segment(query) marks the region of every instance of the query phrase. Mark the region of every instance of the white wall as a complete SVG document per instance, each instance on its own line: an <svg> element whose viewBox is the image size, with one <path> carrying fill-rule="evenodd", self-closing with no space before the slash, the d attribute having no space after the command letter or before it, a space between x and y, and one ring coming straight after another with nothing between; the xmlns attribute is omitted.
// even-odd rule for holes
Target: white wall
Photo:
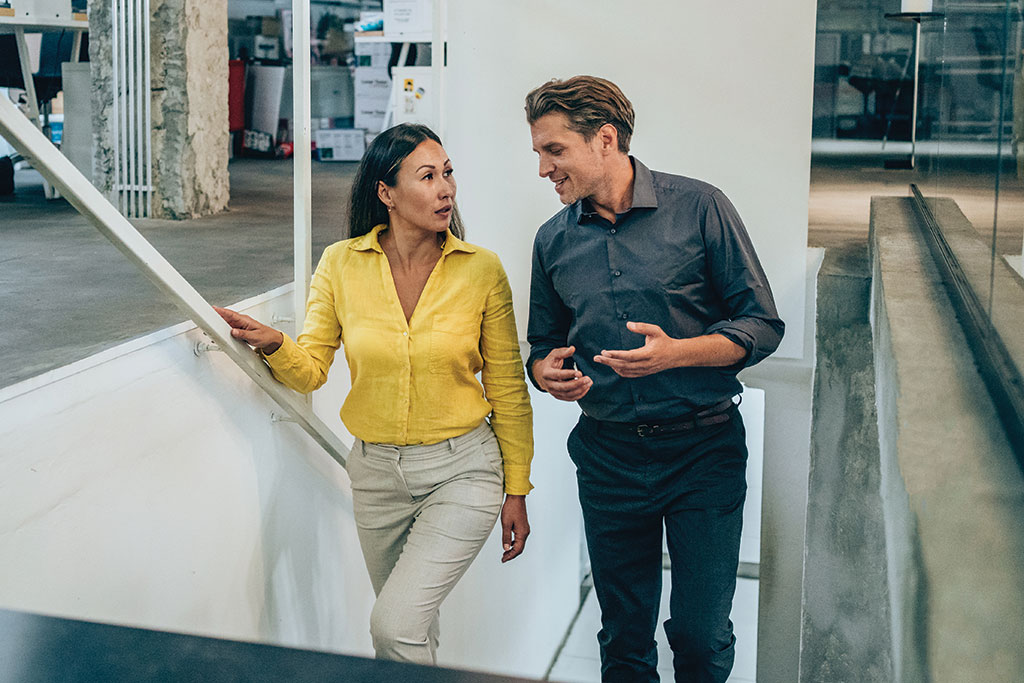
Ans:
<svg viewBox="0 0 1024 683"><path fill-rule="evenodd" d="M373 598L356 537L347 475L294 424L270 422L275 405L221 353L192 354L200 331L187 322L0 391L0 607L179 631L370 655L368 624ZM502 567L497 531L442 611L442 663L533 676L544 671L576 607L579 581L579 532L574 483L565 463L541 442L533 480L538 490L528 498L534 531L524 557ZM318 414L348 439L336 414L349 385L347 371L340 355L327 384L313 399ZM238 306L260 320L290 313L290 285ZM542 430L550 415L537 419Z"/></svg>
<svg viewBox="0 0 1024 683"><path fill-rule="evenodd" d="M0 391L0 598L4 607L229 637L367 652L370 643L363 626L371 608L369 583L362 566L351 516L347 477L296 425L270 422L275 405L222 354L209 353L197 358L191 348L201 334L187 322ZM282 314L288 305L287 292L270 301L243 307L267 320L277 305ZM347 378L333 376L328 394L344 392Z"/></svg>
<svg viewBox="0 0 1024 683"><path fill-rule="evenodd" d="M632 152L653 169L701 178L720 187L740 210L770 281L788 332L776 356L758 367L764 393L764 483L760 545L762 564L758 678L767 681L795 681L798 661L803 512L807 474L810 357L813 353L813 291L817 260L807 258L807 223L816 3L812 0L671 3L648 0L620 3L581 0L497 2L447 0L449 49L444 138L459 181L459 201L470 239L500 253L512 285L521 335L525 339L532 240L537 228L561 207L549 181L539 178L523 109L524 94L544 81L585 73L613 79L633 102L637 116ZM563 446L573 420L569 417L538 437ZM533 403L537 414L555 409L556 401L544 395ZM748 562L756 545L749 535L741 552ZM755 501L747 506L749 530L759 510Z"/></svg>
<svg viewBox="0 0 1024 683"><path fill-rule="evenodd" d="M700 178L719 186L739 208L767 272L788 330L777 356L803 356L804 296L815 17L814 0L671 3L653 0L618 3L583 0L495 2L448 0L449 69L446 87L445 140L459 179L459 200L470 238L501 253L515 294L521 330L525 330L532 238L540 224L561 207L549 181L539 178L522 105L527 91L551 78L586 73L606 77L619 84L638 112L632 151L651 168Z"/></svg>

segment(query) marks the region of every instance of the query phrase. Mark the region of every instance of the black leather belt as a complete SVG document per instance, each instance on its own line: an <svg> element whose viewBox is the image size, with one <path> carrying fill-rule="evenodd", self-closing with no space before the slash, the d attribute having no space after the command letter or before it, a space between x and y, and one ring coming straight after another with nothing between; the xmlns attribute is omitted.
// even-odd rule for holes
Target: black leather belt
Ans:
<svg viewBox="0 0 1024 683"><path fill-rule="evenodd" d="M695 411L679 417L640 423L629 423L594 420L599 424L601 429L606 429L617 432L635 434L642 438L671 433L681 432L703 427L724 423L732 419L728 409L740 404L731 397L715 405Z"/></svg>

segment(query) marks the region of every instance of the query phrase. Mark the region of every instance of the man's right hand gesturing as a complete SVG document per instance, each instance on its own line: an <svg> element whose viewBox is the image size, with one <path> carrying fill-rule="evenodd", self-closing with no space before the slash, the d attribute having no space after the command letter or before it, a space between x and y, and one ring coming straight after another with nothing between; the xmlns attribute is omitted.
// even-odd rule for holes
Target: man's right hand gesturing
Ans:
<svg viewBox="0 0 1024 683"><path fill-rule="evenodd" d="M540 388L547 392L557 399L567 401L575 401L586 395L593 384L593 380L583 375L577 369L563 369L563 361L571 357L575 351L575 346L555 348L544 358L536 360L532 367L533 376Z"/></svg>

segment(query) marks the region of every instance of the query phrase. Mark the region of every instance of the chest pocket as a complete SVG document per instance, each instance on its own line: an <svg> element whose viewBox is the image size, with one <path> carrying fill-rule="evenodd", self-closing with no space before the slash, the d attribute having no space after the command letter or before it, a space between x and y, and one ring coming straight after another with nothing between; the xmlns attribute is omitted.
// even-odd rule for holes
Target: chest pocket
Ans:
<svg viewBox="0 0 1024 683"><path fill-rule="evenodd" d="M430 334L430 350L429 369L431 373L451 375L469 371L474 375L482 364L479 349L481 320L479 315L475 316L470 313L442 313L434 316Z"/></svg>
<svg viewBox="0 0 1024 683"><path fill-rule="evenodd" d="M707 279L705 271L706 264L702 254L697 254L678 261L669 261L661 263L661 269L657 273L658 283L670 293L683 293L696 287L702 286Z"/></svg>

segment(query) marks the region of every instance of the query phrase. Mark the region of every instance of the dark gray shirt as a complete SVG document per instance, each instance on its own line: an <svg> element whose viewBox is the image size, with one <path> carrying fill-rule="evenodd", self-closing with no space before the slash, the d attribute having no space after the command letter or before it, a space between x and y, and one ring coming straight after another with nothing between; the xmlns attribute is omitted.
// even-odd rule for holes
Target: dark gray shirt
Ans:
<svg viewBox="0 0 1024 683"><path fill-rule="evenodd" d="M698 408L713 405L742 391L736 375L742 367L760 362L778 347L784 331L766 278L738 213L721 191L702 181L650 170L634 158L633 207L616 217L614 225L598 215L584 199L566 207L539 228L534 245L528 337L532 349L526 368L533 383L532 365L555 348L575 345L575 366L595 382L579 405L591 418L621 422L636 422L679 416ZM626 321L658 324L671 338L686 338L718 333L747 349L746 359L733 367L672 369L640 378L624 378L591 359L605 349L634 349L643 345L645 338L626 329Z"/></svg>

